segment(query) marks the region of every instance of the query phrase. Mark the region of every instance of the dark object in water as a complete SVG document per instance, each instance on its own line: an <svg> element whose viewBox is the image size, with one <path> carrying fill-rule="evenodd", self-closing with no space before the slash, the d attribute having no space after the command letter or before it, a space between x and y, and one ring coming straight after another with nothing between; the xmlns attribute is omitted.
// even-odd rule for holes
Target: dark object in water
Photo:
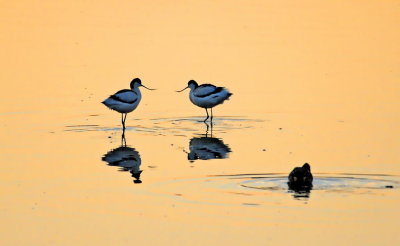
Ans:
<svg viewBox="0 0 400 246"><path fill-rule="evenodd" d="M134 179L133 181L135 184L142 183L140 176L143 170L140 170L141 162L141 158L139 152L133 148L122 145L122 146L112 150L103 156L102 160L106 162L111 166L117 166L121 168L120 171L125 171L123 172L129 171Z"/></svg>
<svg viewBox="0 0 400 246"><path fill-rule="evenodd" d="M219 159L227 158L231 150L221 139L210 137L200 137L198 138L192 138L189 143L190 154L188 152L188 161L202 160Z"/></svg>
<svg viewBox="0 0 400 246"><path fill-rule="evenodd" d="M310 166L307 162L301 167L295 167L291 172L288 177L288 183L289 189L296 191L307 191L311 190L312 186L313 177Z"/></svg>
<svg viewBox="0 0 400 246"><path fill-rule="evenodd" d="M130 172L132 177L136 179L132 181L136 184L141 183L143 182L140 180L140 176L142 172L142 170L138 170L132 169Z"/></svg>

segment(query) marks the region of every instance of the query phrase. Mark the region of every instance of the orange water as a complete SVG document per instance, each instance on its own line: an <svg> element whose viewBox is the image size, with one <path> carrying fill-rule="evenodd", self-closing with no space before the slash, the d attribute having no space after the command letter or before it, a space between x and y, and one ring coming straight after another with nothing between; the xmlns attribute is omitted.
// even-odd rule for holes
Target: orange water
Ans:
<svg viewBox="0 0 400 246"><path fill-rule="evenodd" d="M291 243L310 245L395 245L399 243L399 189L371 189L313 190L308 199L295 199L291 193L239 188L240 179L219 178L215 182L214 175L279 173L284 176L294 167L309 161L316 176L346 174L352 178L360 174L383 174L385 178L397 182L400 171L398 148L400 144L399 79L400 52L399 1L313 1L118 1L74 1L9 1L0 3L1 96L0 101L0 157L2 168L0 175L0 245L161 245L285 245ZM186 91L179 94L173 91L184 88L189 79L228 87L233 94L230 100L214 109L213 137L221 139L232 151L226 159L187 161L190 140L206 133L206 125L198 121L206 112L191 104ZM142 91L143 99L138 108L127 117L126 143L141 154L142 184L134 184L129 173L107 165L101 159L107 152L121 145L120 115L105 108L100 101L120 89L127 88L133 77L140 77L145 85L158 91Z"/></svg>

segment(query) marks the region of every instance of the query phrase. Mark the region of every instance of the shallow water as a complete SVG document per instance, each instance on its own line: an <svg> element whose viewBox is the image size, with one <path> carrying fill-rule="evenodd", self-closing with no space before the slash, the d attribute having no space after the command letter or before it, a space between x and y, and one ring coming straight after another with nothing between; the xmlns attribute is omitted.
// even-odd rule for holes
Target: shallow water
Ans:
<svg viewBox="0 0 400 246"><path fill-rule="evenodd" d="M0 60L3 71L0 75L3 91L0 101L0 187L0 245L162 245L284 245L294 243L298 245L395 245L399 243L400 165L398 150L400 143L399 82L399 7L397 1L351 1L324 3L317 1L286 2L250 1L229 5L225 2L190 2L183 4L124 2L117 6L100 1L94 5L90 2L46 1L33 4L27 1L2 2L0 50L6 55ZM215 108L213 124L203 124L205 112L189 103L187 92L174 93L184 87L189 79L225 86L234 94L230 100ZM143 98L138 108L128 115L126 132L122 131L119 114L109 110L100 103L107 96L128 86L132 77L140 77L145 85L159 90L142 92ZM287 173L306 162L310 163L315 180L310 191L291 191L287 185Z"/></svg>

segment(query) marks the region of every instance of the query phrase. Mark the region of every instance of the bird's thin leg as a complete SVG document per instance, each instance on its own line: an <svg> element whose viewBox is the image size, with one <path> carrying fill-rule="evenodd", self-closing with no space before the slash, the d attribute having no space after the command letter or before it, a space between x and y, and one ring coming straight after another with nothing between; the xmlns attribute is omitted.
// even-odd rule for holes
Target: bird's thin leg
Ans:
<svg viewBox="0 0 400 246"><path fill-rule="evenodd" d="M122 112L121 117L121 119L123 130L125 129L124 114Z"/></svg>
<svg viewBox="0 0 400 246"><path fill-rule="evenodd" d="M122 133L121 140L121 144L122 146L126 146L125 131L125 130L124 128Z"/></svg>
<svg viewBox="0 0 400 246"><path fill-rule="evenodd" d="M124 122L124 126L126 121L127 115L127 113L125 113Z"/></svg>
<svg viewBox="0 0 400 246"><path fill-rule="evenodd" d="M211 127L211 132L210 137L212 137L213 133L213 123L211 120L210 125L211 125L210 129Z"/></svg>
<svg viewBox="0 0 400 246"><path fill-rule="evenodd" d="M208 137L209 125L205 122L204 122L207 128L206 129L206 135L205 133L206 137Z"/></svg>
<svg viewBox="0 0 400 246"><path fill-rule="evenodd" d="M211 110L211 118L210 119L212 125L213 116L212 107Z"/></svg>
<svg viewBox="0 0 400 246"><path fill-rule="evenodd" d="M206 122L209 117L208 111L207 108L206 109L205 107L207 116L206 119L203 121Z"/></svg>

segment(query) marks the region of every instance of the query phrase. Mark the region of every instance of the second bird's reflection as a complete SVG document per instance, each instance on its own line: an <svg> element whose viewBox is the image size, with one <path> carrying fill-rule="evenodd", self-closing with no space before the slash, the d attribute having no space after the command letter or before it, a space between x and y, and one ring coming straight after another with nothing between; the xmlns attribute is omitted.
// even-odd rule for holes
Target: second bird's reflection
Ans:
<svg viewBox="0 0 400 246"><path fill-rule="evenodd" d="M140 153L133 148L127 146L125 136L124 130L121 137L121 146L115 149L113 149L106 153L102 158L103 161L107 162L109 166L116 166L120 167L120 171L126 172L129 171L134 179L133 182L136 183L142 183L140 176L142 172L140 169L141 161Z"/></svg>
<svg viewBox="0 0 400 246"><path fill-rule="evenodd" d="M231 150L221 139L212 137L213 124L211 122L211 127L206 123L205 123L207 127L206 131L205 136L201 137L195 137L190 140L189 144L189 148L190 152L188 154L188 160L192 162L196 160L200 160L219 159L227 158L229 153ZM210 129L210 134L208 133Z"/></svg>

